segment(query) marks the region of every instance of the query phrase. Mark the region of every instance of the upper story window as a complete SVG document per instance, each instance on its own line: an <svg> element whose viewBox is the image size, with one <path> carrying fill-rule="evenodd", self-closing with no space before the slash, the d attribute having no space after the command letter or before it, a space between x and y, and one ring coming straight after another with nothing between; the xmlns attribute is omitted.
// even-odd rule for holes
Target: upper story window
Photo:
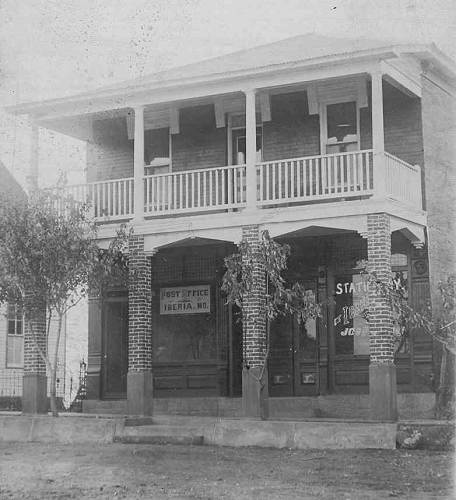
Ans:
<svg viewBox="0 0 456 500"><path fill-rule="evenodd" d="M171 135L168 128L164 128L160 129L156 129L145 131L145 175L168 173L171 169Z"/></svg>
<svg viewBox="0 0 456 500"><path fill-rule="evenodd" d="M13 303L9 303L7 311L7 338L6 361L6 366L9 368L21 368L23 365L23 333L24 325L22 308Z"/></svg>
<svg viewBox="0 0 456 500"><path fill-rule="evenodd" d="M242 165L246 163L246 140L245 115L236 115L238 114L229 116L228 125L228 145L229 163L233 165ZM263 155L263 128L261 125L256 128L256 161L261 163ZM257 123L260 123L261 118L257 114Z"/></svg>
<svg viewBox="0 0 456 500"><path fill-rule="evenodd" d="M347 102L342 102L327 104L324 107L324 116L322 117L324 122L322 142L323 150L326 154L346 152L359 150L359 127L358 108L356 100Z"/></svg>

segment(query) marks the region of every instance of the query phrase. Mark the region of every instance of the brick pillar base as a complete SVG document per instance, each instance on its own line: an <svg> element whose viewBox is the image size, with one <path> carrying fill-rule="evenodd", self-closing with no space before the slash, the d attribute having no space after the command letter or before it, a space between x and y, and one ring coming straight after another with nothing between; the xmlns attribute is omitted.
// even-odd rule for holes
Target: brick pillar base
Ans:
<svg viewBox="0 0 456 500"><path fill-rule="evenodd" d="M47 383L47 379L46 375L33 373L27 373L23 375L22 409L22 414L42 414L48 412Z"/></svg>
<svg viewBox="0 0 456 500"><path fill-rule="evenodd" d="M267 382L268 378L267 369L264 370L263 376L261 382L259 379L261 372L261 367L254 367L249 369L243 367L242 378L242 407L243 415L248 418L267 419L268 417L268 386Z"/></svg>
<svg viewBox="0 0 456 500"><path fill-rule="evenodd" d="M394 364L394 346L392 312L387 298L372 284L369 290L369 330L370 352L369 381L370 409L372 420L393 421L397 420L397 401L396 368ZM391 244L390 217L384 213L367 215L368 241L368 251L369 271L375 273L377 281L388 285L391 279Z"/></svg>
<svg viewBox="0 0 456 500"><path fill-rule="evenodd" d="M370 406L371 418L375 420L386 421L397 421L397 395L396 372L396 366L393 364L386 364L372 365L369 366L369 384Z"/></svg>
<svg viewBox="0 0 456 500"><path fill-rule="evenodd" d="M141 372L128 372L127 377L127 410L129 415L152 415L153 405L153 377L151 371L143 371Z"/></svg>
<svg viewBox="0 0 456 500"><path fill-rule="evenodd" d="M153 399L151 327L151 263L144 251L144 237L132 235L129 241L129 272L130 276L129 295L128 353L127 396L127 405L128 413L132 415L151 415Z"/></svg>
<svg viewBox="0 0 456 500"><path fill-rule="evenodd" d="M45 305L43 304L42 312L38 314L30 321L25 321L24 332L24 358L23 381L22 404L22 410L24 414L47 413L48 407L46 365L44 360L40 354L40 349L45 355L47 350Z"/></svg>

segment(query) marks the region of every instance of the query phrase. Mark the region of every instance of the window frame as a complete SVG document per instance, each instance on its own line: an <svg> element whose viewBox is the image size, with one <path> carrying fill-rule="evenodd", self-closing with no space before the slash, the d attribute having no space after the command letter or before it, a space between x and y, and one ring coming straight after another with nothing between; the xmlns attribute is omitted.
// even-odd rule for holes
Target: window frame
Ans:
<svg viewBox="0 0 456 500"><path fill-rule="evenodd" d="M18 305L13 303L8 303L7 305L6 320L7 324L6 333L5 356L5 368L10 369L14 369L23 368L24 360L23 361L24 349L24 315L22 311L21 320L18 319ZM9 351L9 343L14 341L12 339L22 339L21 358L21 362L15 363L10 360L8 355ZM10 322L14 320L14 333L10 333ZM21 332L18 334L17 327L19 320L21 324ZM10 311L13 306L14 308L14 317L11 317Z"/></svg>
<svg viewBox="0 0 456 500"><path fill-rule="evenodd" d="M245 113L228 113L227 120L227 166L231 166L235 165L233 162L233 131L242 130L246 131L245 120ZM261 159L260 163L264 161L264 131L263 122L260 120L258 120L258 112L257 115L257 121L256 125L257 133L258 135L258 129L261 129ZM244 126L234 126L232 120L239 117L244 117ZM243 137L239 136L238 138Z"/></svg>
<svg viewBox="0 0 456 500"><path fill-rule="evenodd" d="M361 150L361 142L360 119L360 108L359 99L353 96L345 96L347 97L329 98L321 101L319 105L320 131L320 147L321 155L332 154L330 153L326 153L326 148L328 144L327 129L327 109L328 105L349 103L354 101L356 108L356 117L357 143L358 147L357 151ZM335 143L338 144L343 144L343 142Z"/></svg>

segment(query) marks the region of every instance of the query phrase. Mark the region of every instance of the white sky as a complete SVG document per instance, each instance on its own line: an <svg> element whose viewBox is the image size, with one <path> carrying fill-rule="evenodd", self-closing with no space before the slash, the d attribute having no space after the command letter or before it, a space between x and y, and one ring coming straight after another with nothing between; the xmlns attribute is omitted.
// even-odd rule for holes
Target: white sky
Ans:
<svg viewBox="0 0 456 500"><path fill-rule="evenodd" d="M406 41L433 41L456 60L456 0L167 0L1 0L0 5L0 99L5 105L67 95L175 66L300 34L312 32L327 35ZM53 182L60 168L70 171L69 181L78 180L84 165L84 148L78 143L53 134L42 133L40 163L43 183ZM23 181L29 146L26 123L1 113L0 118L0 157L19 180Z"/></svg>

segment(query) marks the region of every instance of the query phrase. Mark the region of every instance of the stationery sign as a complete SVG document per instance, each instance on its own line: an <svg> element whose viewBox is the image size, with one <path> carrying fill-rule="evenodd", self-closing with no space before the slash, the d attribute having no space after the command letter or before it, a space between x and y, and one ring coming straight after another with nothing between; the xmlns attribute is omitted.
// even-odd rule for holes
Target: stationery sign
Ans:
<svg viewBox="0 0 456 500"><path fill-rule="evenodd" d="M161 288L160 291L160 314L163 315L190 314L201 313L210 313L210 285L196 285L194 286L173 287Z"/></svg>

